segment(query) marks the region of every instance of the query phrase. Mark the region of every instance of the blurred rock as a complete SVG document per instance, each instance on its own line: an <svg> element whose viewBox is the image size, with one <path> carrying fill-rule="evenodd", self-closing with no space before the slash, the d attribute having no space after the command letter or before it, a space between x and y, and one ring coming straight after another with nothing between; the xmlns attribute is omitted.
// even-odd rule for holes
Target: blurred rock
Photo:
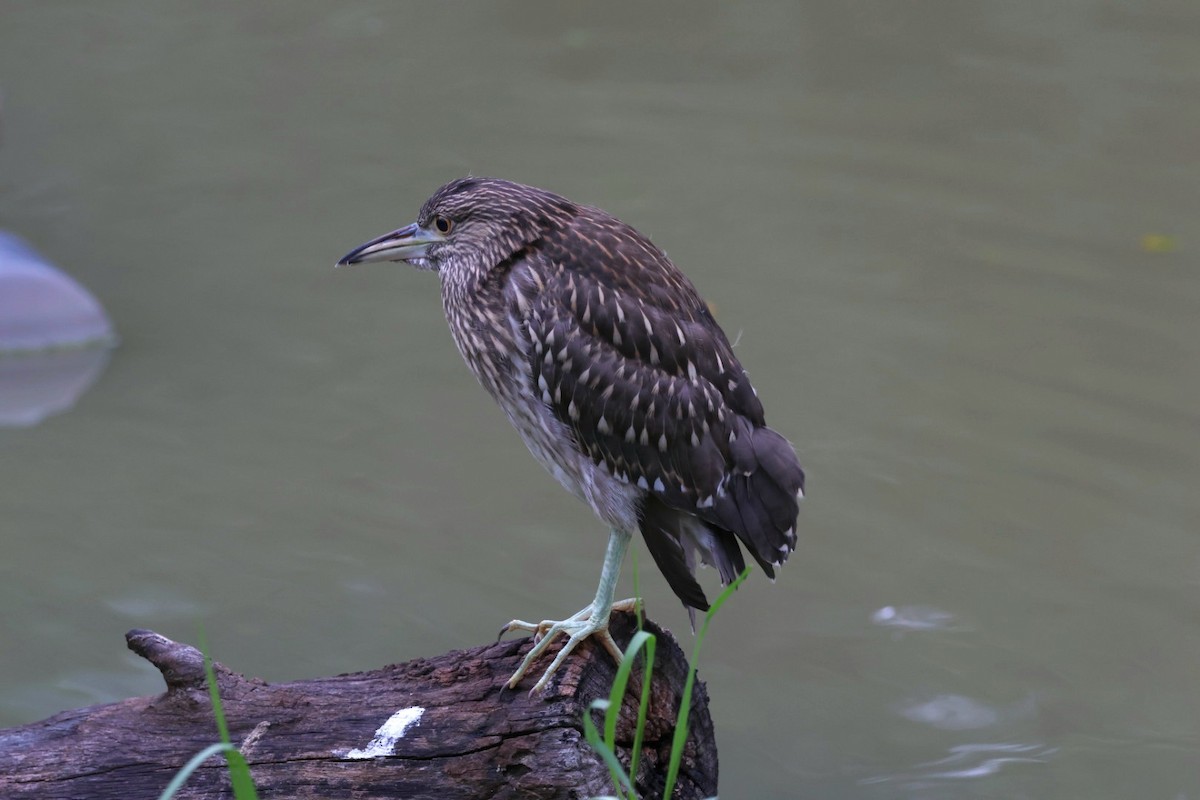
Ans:
<svg viewBox="0 0 1200 800"><path fill-rule="evenodd" d="M79 283L44 260L30 245L11 233L0 231L0 426L32 426L51 415L66 410L97 379L107 362L116 338L111 322L99 302Z"/></svg>
<svg viewBox="0 0 1200 800"><path fill-rule="evenodd" d="M0 354L67 347L79 347L95 344L106 346L113 343L114 331L106 313L97 300L75 280L44 260L28 243L11 233L0 231Z"/></svg>

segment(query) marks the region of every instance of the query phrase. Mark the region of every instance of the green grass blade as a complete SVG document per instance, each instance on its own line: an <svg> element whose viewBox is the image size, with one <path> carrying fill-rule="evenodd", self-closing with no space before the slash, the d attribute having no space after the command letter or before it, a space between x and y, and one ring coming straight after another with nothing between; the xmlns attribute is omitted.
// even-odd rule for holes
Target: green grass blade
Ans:
<svg viewBox="0 0 1200 800"><path fill-rule="evenodd" d="M224 742L217 742L196 754L175 776L159 796L159 800L170 800L188 779L191 775L202 763L216 754L234 749L232 745Z"/></svg>
<svg viewBox="0 0 1200 800"><path fill-rule="evenodd" d="M650 692L655 654L656 640L653 635L647 634L649 638L645 645L643 677L634 741L631 753L630 774L636 779L648 711ZM627 652L625 659L632 659L632 655Z"/></svg>
<svg viewBox="0 0 1200 800"><path fill-rule="evenodd" d="M748 566L722 593L711 606L697 635L677 717L663 798L670 798L676 782L688 733L691 698L700 651L710 623L723 604L752 572Z"/></svg>
<svg viewBox="0 0 1200 800"><path fill-rule="evenodd" d="M232 786L236 800L258 800L257 794L248 763L240 752L235 748L225 753Z"/></svg>
<svg viewBox="0 0 1200 800"><path fill-rule="evenodd" d="M635 610L637 621L637 629L640 633L644 628L643 609L642 597L640 593L639 580L638 550L635 546L632 550L633 572L634 596L636 601L635 606Z"/></svg>
<svg viewBox="0 0 1200 800"><path fill-rule="evenodd" d="M584 716L584 724L585 738L601 757L609 768L615 786L620 796L623 787L627 791L630 798L636 798L633 786L611 747L604 742L591 717L590 711L599 710L607 712L610 706L610 701L603 699L595 699L590 706L588 711Z"/></svg>
<svg viewBox="0 0 1200 800"><path fill-rule="evenodd" d="M204 634L201 632L199 637L204 660L206 682L215 719L221 741L227 744L231 743L226 721L220 701L219 690L211 658Z"/></svg>
<svg viewBox="0 0 1200 800"><path fill-rule="evenodd" d="M645 650L644 663L643 691L635 734L634 750L631 755L631 774L636 776L638 753L644 731L645 719L649 698L648 685L652 673L656 641L654 635L640 630L631 638L620 663L608 699L594 701L590 709L604 709L604 734L602 739L597 731L594 741L587 731L596 729L589 713L585 715L585 734L592 745L608 765L618 794L625 788L629 798L636 798L636 794L629 776L621 766L615 755L615 734L621 705L627 689L632 667L640 650Z"/></svg>
<svg viewBox="0 0 1200 800"><path fill-rule="evenodd" d="M206 679L214 715L221 740L228 748L224 750L232 787L236 800L257 800L257 794L248 764L238 749L232 745L220 698L219 689L209 653L202 632L200 637L205 660Z"/></svg>
<svg viewBox="0 0 1200 800"><path fill-rule="evenodd" d="M621 703L624 697L632 668L639 650L644 647L648 647L648 652L653 653L654 636L644 631L638 631L632 638L619 665L609 697L609 706L605 715L605 725L604 736L606 744L611 748L615 748L615 731Z"/></svg>
<svg viewBox="0 0 1200 800"><path fill-rule="evenodd" d="M649 689L652 677L655 649L655 640L652 635L647 645L647 652L644 663L648 666L644 669L642 692L640 699L637 724L635 730L635 738L631 756L630 773L636 778L649 703ZM638 551L635 547L632 551L634 595L636 602L635 609L637 621L637 631L644 632L644 613L639 584L640 571L638 561ZM627 651L626 658L631 657Z"/></svg>

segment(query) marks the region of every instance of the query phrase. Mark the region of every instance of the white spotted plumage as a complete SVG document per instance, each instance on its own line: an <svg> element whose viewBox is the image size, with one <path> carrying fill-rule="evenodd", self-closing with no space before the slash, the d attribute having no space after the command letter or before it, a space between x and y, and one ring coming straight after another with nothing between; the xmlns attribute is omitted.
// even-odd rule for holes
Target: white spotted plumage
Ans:
<svg viewBox="0 0 1200 800"><path fill-rule="evenodd" d="M731 580L744 564L738 540L767 573L794 548L797 495L804 477L790 444L766 426L757 396L728 341L693 286L650 241L611 216L544 191L502 181L472 178L447 184L427 202L419 221L441 214L456 222L444 257L431 249L427 261L441 276L443 303L456 345L474 374L496 399L533 454L562 485L581 498L610 526L626 531L641 530L658 564L685 605L706 609L707 601L691 574L695 557L718 568L723 582Z"/></svg>

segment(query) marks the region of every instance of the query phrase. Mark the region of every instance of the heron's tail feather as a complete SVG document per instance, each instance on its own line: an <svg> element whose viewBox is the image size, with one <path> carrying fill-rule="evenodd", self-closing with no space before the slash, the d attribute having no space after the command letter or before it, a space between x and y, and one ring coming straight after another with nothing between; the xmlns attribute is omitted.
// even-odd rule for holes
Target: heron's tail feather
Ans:
<svg viewBox="0 0 1200 800"><path fill-rule="evenodd" d="M711 510L711 521L732 532L744 543L751 555L769 577L774 577L774 567L782 564L794 549L796 542L795 528L804 481L804 474L794 450L788 441L770 428L754 428L743 462L734 466L724 480L724 491Z"/></svg>
<svg viewBox="0 0 1200 800"><path fill-rule="evenodd" d="M751 433L753 458L740 467L734 467L724 480L725 492L698 516L667 505L653 494L645 495L640 520L640 527L650 553L671 587L687 608L706 611L709 605L703 591L693 575L697 560L718 569L722 584L729 585L745 567L745 561L737 540L742 542L752 557L769 577L774 577L774 568L784 563L795 547L799 497L803 496L804 473L790 443L779 434L761 426Z"/></svg>
<svg viewBox="0 0 1200 800"><path fill-rule="evenodd" d="M642 510L640 527L648 550L674 592L689 610L708 611L709 605L706 596L694 576L698 555L700 562L717 568L722 584L731 583L744 568L745 564L741 551L733 534L685 512L669 507L652 495L647 495Z"/></svg>

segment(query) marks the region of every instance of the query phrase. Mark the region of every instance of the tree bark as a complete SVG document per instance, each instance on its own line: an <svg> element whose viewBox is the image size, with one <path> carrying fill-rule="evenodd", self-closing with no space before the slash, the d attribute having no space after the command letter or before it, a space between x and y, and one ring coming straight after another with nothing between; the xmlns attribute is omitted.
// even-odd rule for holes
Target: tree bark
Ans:
<svg viewBox="0 0 1200 800"><path fill-rule="evenodd" d="M231 738L246 757L261 798L389 798L455 800L473 798L586 798L615 793L606 767L585 740L582 721L591 700L607 696L616 668L606 650L587 641L570 656L540 697L527 692L558 647L542 657L516 691L504 684L530 646L527 637L357 673L273 685L213 664ZM156 798L176 772L195 754L218 739L199 650L149 631L136 629L125 636L129 647L159 668L168 686L165 694L65 712L40 722L0 731L0 798L29 798ZM688 664L673 637L647 620L645 628L658 638L648 721L636 784L641 798L661 798L675 719ZM674 798L689 800L716 795L717 753L704 684L697 682L692 698L691 729ZM233 797L223 759L218 755L194 773L177 798ZM641 672L636 667L618 724L618 757L628 768ZM631 614L614 614L611 629L618 642L627 642L636 626ZM601 730L601 714L592 712Z"/></svg>

